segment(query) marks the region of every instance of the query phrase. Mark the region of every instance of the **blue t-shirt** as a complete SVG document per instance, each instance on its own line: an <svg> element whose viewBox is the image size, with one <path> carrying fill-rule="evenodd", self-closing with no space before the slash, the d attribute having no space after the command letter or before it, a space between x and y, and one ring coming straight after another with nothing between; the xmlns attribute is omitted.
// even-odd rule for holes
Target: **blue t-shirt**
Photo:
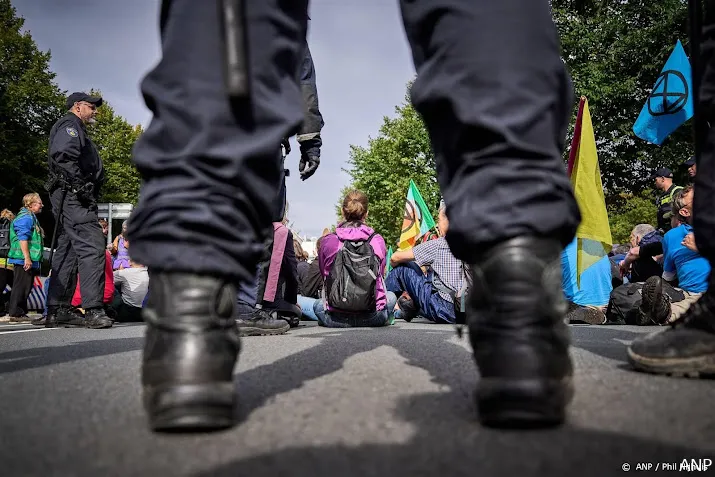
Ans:
<svg viewBox="0 0 715 477"><path fill-rule="evenodd" d="M709 262L698 253L687 248L681 243L686 235L692 232L692 226L685 224L681 225L669 231L665 235L662 243L664 256L663 271L663 278L672 281L677 275L679 288L692 293L700 293L706 291L708 287L708 280L711 268Z"/></svg>
<svg viewBox="0 0 715 477"><path fill-rule="evenodd" d="M580 289L577 283L577 261L576 250L577 242L575 240L563 250L561 255L562 271L562 286L566 299L580 306L603 306L608 304L612 287L611 263L609 257L605 256L582 273L580 281Z"/></svg>

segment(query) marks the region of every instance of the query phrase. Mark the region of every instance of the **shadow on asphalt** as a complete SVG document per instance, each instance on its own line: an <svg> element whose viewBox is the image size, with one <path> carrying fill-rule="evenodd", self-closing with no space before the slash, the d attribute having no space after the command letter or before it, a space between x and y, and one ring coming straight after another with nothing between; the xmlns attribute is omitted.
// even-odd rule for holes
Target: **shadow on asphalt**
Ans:
<svg viewBox="0 0 715 477"><path fill-rule="evenodd" d="M554 430L517 432L489 430L477 424L471 394L478 377L470 352L449 340L456 334L443 328L432 330L403 328L399 329L333 331L295 337L322 340L320 344L272 363L241 373L238 377L241 419L244 420L270 397L299 388L303 383L340 370L345 360L354 354L366 352L384 345L394 347L409 364L425 369L436 383L449 386L451 392L422 394L401 399L395 404L396 417L412 425L415 433L408 442L396 444L309 446L297 441L295 447L240 460L199 473L195 477L250 475L281 475L302 476L331 475L352 477L402 475L489 476L510 475L597 476L622 474L623 463L629 463L634 470L638 462L680 462L684 459L713 457L686 447L616 433L576 428L569 426ZM630 331L591 327L588 331L573 332L575 345L615 360L626 346L614 339L630 340L641 334ZM441 347L439 357L432 351Z"/></svg>
<svg viewBox="0 0 715 477"><path fill-rule="evenodd" d="M57 346L32 348L5 352L0 352L0 374L20 371L90 358L140 350L143 348L144 337L133 338L96 339L98 340L71 342Z"/></svg>

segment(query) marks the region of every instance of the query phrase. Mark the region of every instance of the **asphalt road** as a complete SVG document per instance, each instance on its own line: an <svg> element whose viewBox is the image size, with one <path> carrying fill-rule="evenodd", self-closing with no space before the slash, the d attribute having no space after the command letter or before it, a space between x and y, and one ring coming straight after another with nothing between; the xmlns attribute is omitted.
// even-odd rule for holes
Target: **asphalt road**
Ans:
<svg viewBox="0 0 715 477"><path fill-rule="evenodd" d="M387 329L327 330L310 324L283 336L245 338L237 373L241 424L235 429L217 434L157 435L148 432L141 404L139 375L143 325L120 326L109 330L36 329L31 326L0 324L0 476L152 476L361 476L597 476L622 475L624 462L635 472L637 463L678 463L685 459L715 459L715 381L659 377L633 372L626 363L625 344L649 328L572 326L577 390L568 426L550 431L499 431L484 429L477 423L471 394L478 379L467 339L460 340L451 326L401 322ZM715 474L715 465L704 474Z"/></svg>

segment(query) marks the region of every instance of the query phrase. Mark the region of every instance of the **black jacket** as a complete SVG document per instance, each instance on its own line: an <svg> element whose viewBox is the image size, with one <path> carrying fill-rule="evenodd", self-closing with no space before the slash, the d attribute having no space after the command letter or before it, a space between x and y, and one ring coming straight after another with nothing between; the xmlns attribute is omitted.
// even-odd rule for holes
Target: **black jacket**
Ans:
<svg viewBox="0 0 715 477"><path fill-rule="evenodd" d="M103 164L96 147L88 136L83 122L74 113L68 113L57 121L50 131L49 146L49 165L50 171L63 177L67 181L74 186L80 187L89 181L93 184L97 192L104 181L105 175Z"/></svg>

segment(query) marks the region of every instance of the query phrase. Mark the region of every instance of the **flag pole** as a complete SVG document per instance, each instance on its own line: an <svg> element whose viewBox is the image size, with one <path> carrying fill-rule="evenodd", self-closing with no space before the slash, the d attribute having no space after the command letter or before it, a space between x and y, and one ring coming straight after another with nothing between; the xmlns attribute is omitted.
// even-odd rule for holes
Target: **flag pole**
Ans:
<svg viewBox="0 0 715 477"><path fill-rule="evenodd" d="M583 111L586 100L586 96L581 96L580 99L576 120L574 127L574 131L569 154L567 173L570 178L578 153L578 149L580 140L582 123Z"/></svg>

